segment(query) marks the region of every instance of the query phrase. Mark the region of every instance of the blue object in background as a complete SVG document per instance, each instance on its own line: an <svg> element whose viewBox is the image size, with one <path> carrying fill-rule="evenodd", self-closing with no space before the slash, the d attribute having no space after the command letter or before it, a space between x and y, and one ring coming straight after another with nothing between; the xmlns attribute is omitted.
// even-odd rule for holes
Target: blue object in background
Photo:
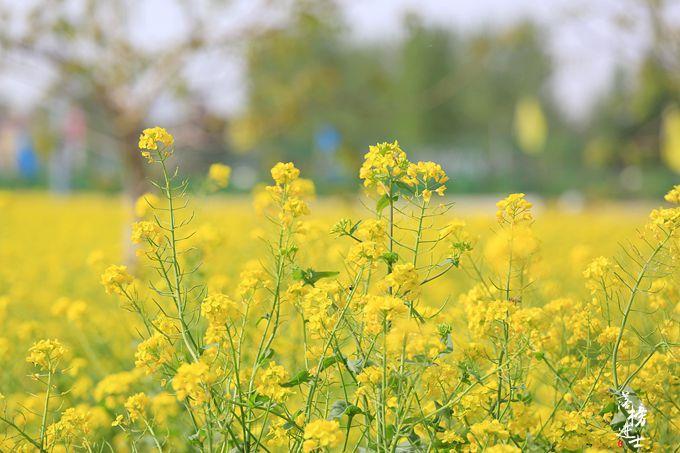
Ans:
<svg viewBox="0 0 680 453"><path fill-rule="evenodd" d="M324 125L315 133L315 143L317 148L322 152L326 154L334 154L340 146L341 140L341 134L333 125Z"/></svg>
<svg viewBox="0 0 680 453"><path fill-rule="evenodd" d="M314 137L315 145L315 149L319 151L315 159L315 165L320 169L322 176L326 183L331 183L340 181L343 177L341 169L343 167L337 161L342 139L340 132L332 124L327 124L317 129Z"/></svg>
<svg viewBox="0 0 680 453"><path fill-rule="evenodd" d="M39 164L37 156L31 140L29 136L25 134L22 134L18 141L17 160L17 165L19 174L22 178L31 179L37 175L39 168Z"/></svg>

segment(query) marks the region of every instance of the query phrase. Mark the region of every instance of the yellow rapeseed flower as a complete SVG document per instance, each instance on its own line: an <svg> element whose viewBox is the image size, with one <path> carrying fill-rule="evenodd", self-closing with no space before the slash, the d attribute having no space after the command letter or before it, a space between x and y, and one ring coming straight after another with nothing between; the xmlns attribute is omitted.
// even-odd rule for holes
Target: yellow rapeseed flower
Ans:
<svg viewBox="0 0 680 453"><path fill-rule="evenodd" d="M208 175L208 179L218 188L225 188L228 186L232 170L229 166L219 163L213 163L209 168Z"/></svg>
<svg viewBox="0 0 680 453"><path fill-rule="evenodd" d="M164 147L161 151L163 156L166 157L171 154L171 148L174 143L174 137L163 128L156 126L156 127L144 129L140 136L138 145L140 149L142 156L146 158L150 164L154 162L153 157L150 152L158 150L158 143L160 142Z"/></svg>
<svg viewBox="0 0 680 453"><path fill-rule="evenodd" d="M138 222L134 222L132 226L131 241L136 244L142 243L144 241L150 241L156 245L159 245L162 238L162 231L158 224L154 221L142 221Z"/></svg>
<svg viewBox="0 0 680 453"><path fill-rule="evenodd" d="M219 293L214 293L205 298L201 305L201 315L208 320L209 323L213 325L223 325L239 316L239 309L235 302L227 295Z"/></svg>
<svg viewBox="0 0 680 453"><path fill-rule="evenodd" d="M101 282L108 294L117 294L122 295L125 288L133 282L133 278L127 271L127 266L123 265L110 265L101 276Z"/></svg>
<svg viewBox="0 0 680 453"><path fill-rule="evenodd" d="M275 401L281 401L288 395L292 393L289 389L280 386L289 379L287 371L283 366L279 365L274 362L270 362L268 367L260 372L257 377L256 384L256 389L259 394L266 396Z"/></svg>
<svg viewBox="0 0 680 453"><path fill-rule="evenodd" d="M46 339L38 341L32 345L28 352L27 361L28 362L46 371L55 371L58 364L66 351L62 344L57 339Z"/></svg>
<svg viewBox="0 0 680 453"><path fill-rule="evenodd" d="M172 345L165 335L157 332L138 345L135 355L135 365L139 368L144 369L147 374L151 374L164 365L169 364L173 358L174 349Z"/></svg>
<svg viewBox="0 0 680 453"><path fill-rule="evenodd" d="M405 153L399 146L398 141L391 143L385 142L370 146L368 153L365 154L363 163L359 175L364 181L365 187L377 187L380 193L385 193L388 189L387 185L391 179L393 182L400 181L412 185L416 183L415 179L407 174L407 170L410 164Z"/></svg>
<svg viewBox="0 0 680 453"><path fill-rule="evenodd" d="M330 421L321 419L310 422L304 427L304 439L303 448L304 452L312 452L316 450L331 448L337 446L341 442L342 436L338 421L334 420Z"/></svg>
<svg viewBox="0 0 680 453"><path fill-rule="evenodd" d="M292 162L285 163L279 162L271 169L271 174L272 178L277 185L282 185L290 183L297 179L299 177L300 171L295 166Z"/></svg>
<svg viewBox="0 0 680 453"><path fill-rule="evenodd" d="M128 398L125 403L125 408L131 421L135 421L140 420L145 418L146 410L150 403L149 397L144 393L140 392L133 395Z"/></svg>
<svg viewBox="0 0 680 453"><path fill-rule="evenodd" d="M82 439L90 432L90 420L91 416L90 412L81 408L68 408L63 412L59 421L53 423L46 428L46 444L53 447L59 442L68 445L77 445L77 441Z"/></svg>
<svg viewBox="0 0 680 453"><path fill-rule="evenodd" d="M209 368L207 364L202 362L196 362L192 363L184 363L180 365L172 381L172 386L176 393L178 400L182 401L186 399L190 399L192 405L199 405L208 401L210 393L208 387L214 383L216 378Z"/></svg>
<svg viewBox="0 0 680 453"><path fill-rule="evenodd" d="M675 204L680 204L680 185L675 185L664 197L667 202Z"/></svg>
<svg viewBox="0 0 680 453"><path fill-rule="evenodd" d="M531 213L532 203L526 200L524 193L515 193L510 195L496 204L498 210L496 215L498 222L502 224L506 223L511 224L523 222L531 222L533 218Z"/></svg>

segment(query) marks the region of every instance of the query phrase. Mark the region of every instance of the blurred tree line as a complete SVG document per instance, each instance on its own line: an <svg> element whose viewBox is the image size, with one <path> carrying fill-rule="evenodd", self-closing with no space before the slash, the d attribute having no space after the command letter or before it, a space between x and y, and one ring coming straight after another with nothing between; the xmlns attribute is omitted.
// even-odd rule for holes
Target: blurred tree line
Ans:
<svg viewBox="0 0 680 453"><path fill-rule="evenodd" d="M545 97L540 93L550 73L550 61L541 47L541 33L533 24L525 23L498 35L483 33L463 37L449 31L424 26L415 15L405 18L406 39L387 45L351 44L347 38L348 29L335 21L336 15L325 8L323 13L300 12L287 28L273 30L253 42L248 50L249 96L246 114L232 123L233 144L239 148L257 150L267 160L294 159L316 169L324 155L316 148L315 133L329 127L336 129L339 137L338 162L347 173L356 169L368 145L378 140L399 140L404 148L416 154L450 154L471 168L469 190L495 190L504 184L502 178L511 178L508 166L522 166L523 156L515 152L513 133L514 113L519 99ZM560 121L547 101L543 108L551 123ZM482 161L495 168L477 168Z"/></svg>
<svg viewBox="0 0 680 453"><path fill-rule="evenodd" d="M591 117L583 150L583 163L586 169L602 176L598 186L604 191L618 171L623 187L644 193L660 193L671 184L677 184L680 171L680 25L672 23L670 16L664 14L666 2L662 0L644 0L639 2L644 8L652 34L652 41L649 49L636 71L632 81L622 72L616 75L609 91L598 103ZM621 25L621 33L626 32L629 25L624 21Z"/></svg>
<svg viewBox="0 0 680 453"><path fill-rule="evenodd" d="M677 112L678 92L677 68L655 55L661 46L676 41L678 37L660 36L631 83L621 75L615 80L610 91L598 104L586 125L567 122L546 89L554 65L545 48L545 31L526 21L506 30L464 34L425 25L415 15L405 18L405 40L389 44L363 44L348 39L349 29L337 21L338 12L326 4L323 8L300 10L286 28L272 30L255 39L248 48L249 97L245 114L231 123L232 142L237 149L258 152L266 164L283 159L294 159L315 172L329 164L340 168L327 169L326 185L340 172L348 178L336 178L341 183L347 181L357 167L367 145L378 140L399 140L403 147L419 157L441 161L454 173L456 190L475 192L521 190L555 194L574 189L585 189L592 195L661 194L677 177L673 171L680 172L678 144L670 147L667 142L680 121L668 117ZM315 134L331 126L337 133L337 159L330 162L315 141Z"/></svg>

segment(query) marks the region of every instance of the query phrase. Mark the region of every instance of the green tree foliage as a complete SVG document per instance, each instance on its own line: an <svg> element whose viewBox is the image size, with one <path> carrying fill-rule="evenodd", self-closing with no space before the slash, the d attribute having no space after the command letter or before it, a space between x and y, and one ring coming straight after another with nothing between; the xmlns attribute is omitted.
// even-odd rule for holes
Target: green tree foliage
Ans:
<svg viewBox="0 0 680 453"><path fill-rule="evenodd" d="M380 136L389 141L398 135L403 144L411 149L437 153L461 150L480 160L493 161L476 180L508 185L516 176L507 173L509 163L519 169L525 162L514 137L513 120L517 103L526 96L542 100L550 123L558 126L554 137L567 136L551 102L542 94L551 70L551 62L543 48L541 31L527 22L497 33L480 32L469 36L424 25L415 15L404 20L405 36L402 40L381 42L376 44L356 43L347 38L347 28L337 21L338 12L329 7L314 12L307 9L298 12L286 27L265 34L249 46L248 63L250 78L248 109L233 125L233 135L241 148L255 150L267 156L263 165L285 158L316 164L314 134L327 124L337 128L342 139L340 160L348 163L347 168L355 167L371 137ZM528 178L535 185L541 183L535 178ZM571 145L554 141L563 147ZM505 174L505 183L498 178Z"/></svg>

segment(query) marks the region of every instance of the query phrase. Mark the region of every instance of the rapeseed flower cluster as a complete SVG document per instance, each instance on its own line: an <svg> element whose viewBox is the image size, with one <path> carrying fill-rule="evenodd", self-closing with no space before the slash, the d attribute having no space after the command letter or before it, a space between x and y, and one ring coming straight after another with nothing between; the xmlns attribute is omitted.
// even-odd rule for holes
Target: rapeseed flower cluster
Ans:
<svg viewBox="0 0 680 453"><path fill-rule="evenodd" d="M172 387L180 401L184 401L185 399L189 399L191 405L200 405L210 400L210 391L209 386L215 382L216 378L206 363L200 362L194 363L183 363L178 367L177 372L173 378L172 383Z"/></svg>
<svg viewBox="0 0 680 453"><path fill-rule="evenodd" d="M157 171L156 189L135 202L130 240L143 246L128 265L105 265L123 252L101 238L119 234L108 205L93 233L76 222L68 227L89 246L79 249L53 240L60 253L45 256L51 271L8 268L0 271L0 282L14 282L0 293L0 359L6 366L0 381L0 451L272 451L279 452L392 451L514 452L519 451L667 451L678 445L678 345L680 341L680 275L676 269L680 257L679 186L673 187L632 244L616 255L611 248L633 224L594 216L583 229L583 219L536 211L523 193L513 194L498 202L495 221L454 217L447 193L448 176L436 162L411 162L397 142L371 145L359 173L366 190L368 214L319 202L310 207L315 187L292 162L274 165L270 184L254 191L257 216L247 217L243 205L213 203L191 207L186 183L171 166L174 138L161 127L143 131L139 144L142 154ZM208 169L209 188L227 187L232 170L222 163ZM34 230L16 227L7 231L12 244L42 242ZM19 263L23 249L0 246L2 260ZM93 199L82 211L98 212L102 201ZM9 204L9 216L16 219L23 203ZM23 304L41 304L43 308L28 311ZM580 241L570 249L564 245L567 239Z"/></svg>
<svg viewBox="0 0 680 453"><path fill-rule="evenodd" d="M142 156L147 159L148 163L154 163L154 156L151 151L156 151L160 159L161 158L168 158L172 153L172 147L174 143L174 137L161 127L146 128L140 136L138 145L141 151ZM158 148L159 142L162 146L162 148Z"/></svg>
<svg viewBox="0 0 680 453"><path fill-rule="evenodd" d="M342 438L339 427L339 423L337 421L315 420L306 425L304 431L304 435L303 452L311 452L324 450L336 446L340 443Z"/></svg>
<svg viewBox="0 0 680 453"><path fill-rule="evenodd" d="M123 265L110 265L101 276L101 282L108 294L122 294L125 290L134 280L127 270L127 266Z"/></svg>
<svg viewBox="0 0 680 453"><path fill-rule="evenodd" d="M66 351L66 350L58 340L52 340L49 339L37 341L29 350L26 360L35 366L47 371L54 372L60 361L63 357Z"/></svg>
<svg viewBox="0 0 680 453"><path fill-rule="evenodd" d="M220 189L228 186L230 179L232 170L229 166L222 164L217 163L210 165L208 173L208 179L214 184L216 188Z"/></svg>

